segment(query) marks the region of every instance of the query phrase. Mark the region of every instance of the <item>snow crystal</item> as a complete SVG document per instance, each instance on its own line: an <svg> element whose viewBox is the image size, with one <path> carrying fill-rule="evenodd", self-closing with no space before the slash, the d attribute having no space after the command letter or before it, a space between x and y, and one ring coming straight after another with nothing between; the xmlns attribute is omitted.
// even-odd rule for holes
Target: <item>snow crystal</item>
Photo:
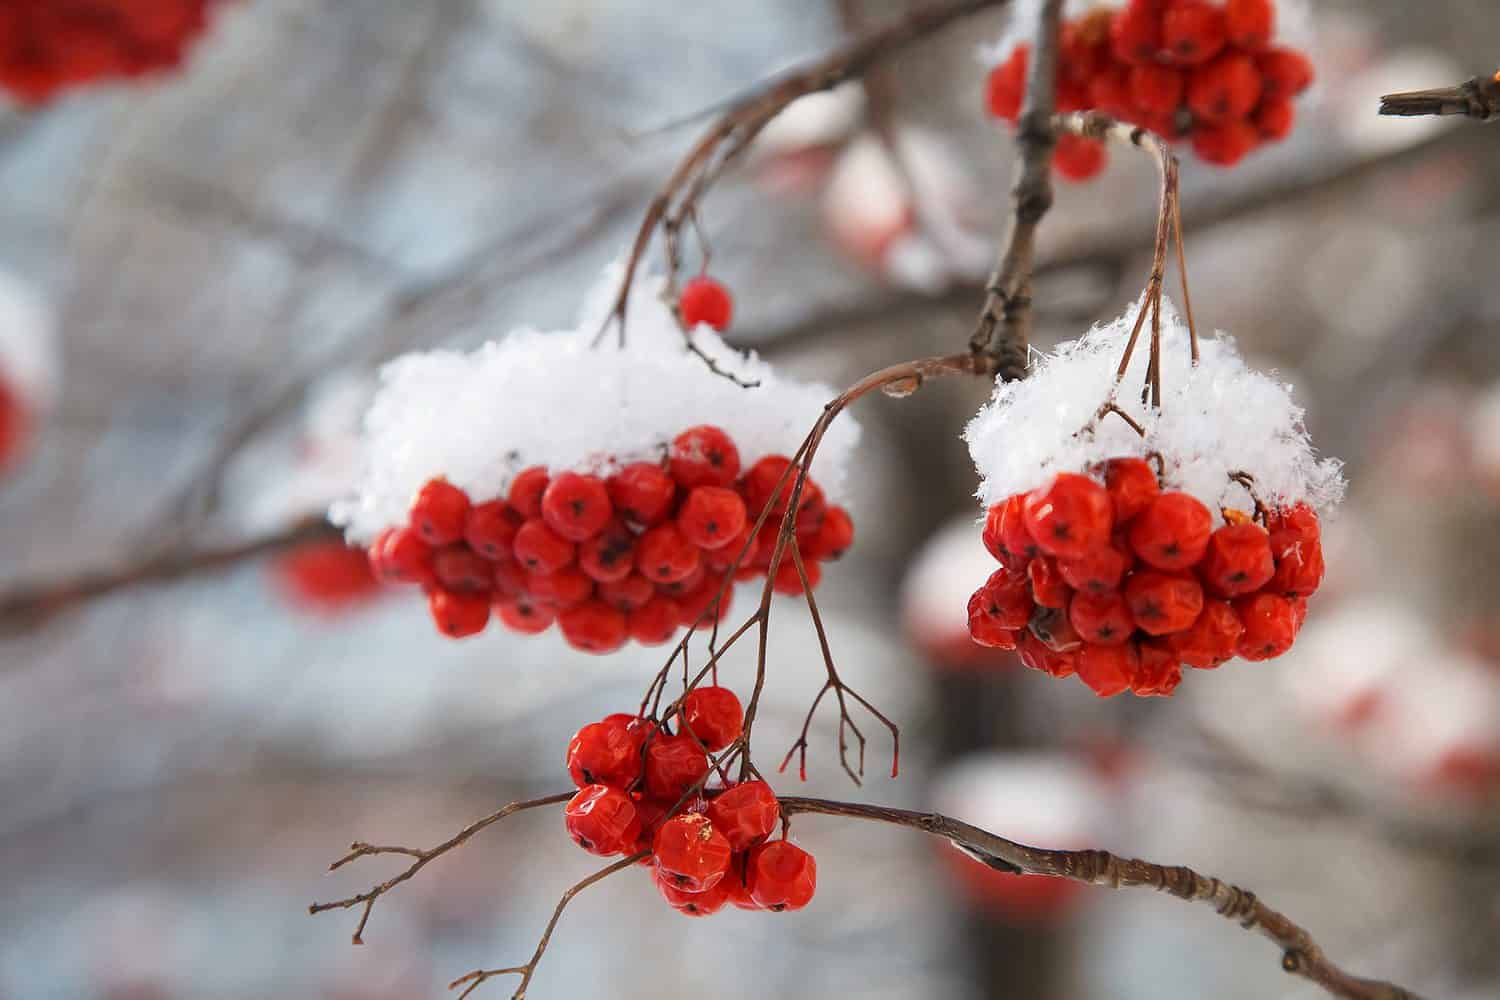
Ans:
<svg viewBox="0 0 1500 1000"><path fill-rule="evenodd" d="M760 358L733 350L704 325L692 332L693 344L741 381L759 383L748 390L713 372L685 348L682 333L662 296L664 278L638 275L632 292L623 347L614 327L596 344L624 266L617 262L586 298L576 327L551 333L521 328L472 352L438 351L412 353L393 360L381 371L381 386L365 420L362 471L353 495L334 504L329 515L355 543L367 542L382 529L405 521L411 498L428 479L442 475L477 499L504 495L514 474L531 465L606 473L612 463L659 458L670 440L684 429L707 422L721 427L736 441L744 467L766 455L794 453L836 391L827 385L795 381L778 375ZM814 460L812 474L831 497L841 494L846 463L859 437L858 425L846 414L832 424Z"/></svg>
<svg viewBox="0 0 1500 1000"><path fill-rule="evenodd" d="M1344 485L1339 461L1318 458L1302 422L1303 410L1293 402L1291 385L1248 366L1225 335L1202 339L1200 364L1191 365L1188 328L1164 297L1162 304L1162 406L1158 412L1139 400L1149 356L1149 320L1114 399L1146 432L1143 438L1115 413L1105 416L1086 429L1110 393L1119 359L1141 306L1034 361L1032 375L1023 381L998 383L991 399L968 425L965 436L982 481L978 494L985 506L1039 486L1060 471L1081 471L1110 457L1162 455L1165 486L1190 493L1211 507L1250 508L1253 504L1247 489L1229 477L1242 471L1253 477L1256 497L1272 508L1303 501L1324 515L1343 498Z"/></svg>

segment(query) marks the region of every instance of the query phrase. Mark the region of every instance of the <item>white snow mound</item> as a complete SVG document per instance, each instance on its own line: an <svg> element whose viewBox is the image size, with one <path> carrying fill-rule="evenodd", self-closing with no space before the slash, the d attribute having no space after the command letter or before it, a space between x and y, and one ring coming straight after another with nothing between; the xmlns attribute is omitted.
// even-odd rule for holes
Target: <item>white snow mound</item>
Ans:
<svg viewBox="0 0 1500 1000"><path fill-rule="evenodd" d="M1082 433L1109 394L1140 303L1120 317L1034 361L1031 375L1023 381L997 383L993 396L969 424L964 435L982 482L977 494L986 507L1042 485L1059 472L1080 472L1111 457L1161 455L1165 487L1189 492L1214 510L1226 506L1246 510L1254 506L1247 489L1229 477L1242 471L1253 477L1256 497L1272 508L1304 501L1324 516L1341 500L1345 489L1339 461L1318 458L1303 424L1303 410L1293 401L1291 384L1248 366L1226 335L1201 339L1201 363L1192 366L1187 327L1165 297L1162 302L1162 405L1159 412L1140 401L1149 356L1150 322L1146 324L1114 401L1146 430L1143 438L1115 413L1100 419L1092 432Z"/></svg>
<svg viewBox="0 0 1500 1000"><path fill-rule="evenodd" d="M765 455L794 453L836 391L825 384L800 382L780 376L754 354L739 354L706 325L692 332L693 343L725 371L757 386L747 389L715 373L686 349L682 332L662 297L663 278L639 274L630 297L624 346L613 327L594 345L620 279L622 264L615 263L586 298L576 327L551 333L522 328L467 353L449 350L411 353L391 361L381 370L381 385L366 416L361 472L352 495L333 504L329 515L353 543L366 543L386 527L405 522L412 497L426 481L442 475L480 501L503 495L515 473L534 464L560 470L607 472L612 463L660 458L672 437L693 426L709 423L723 428L737 444L744 468ZM841 495L847 461L859 439L859 426L845 414L832 424L815 457L812 473L831 499Z"/></svg>

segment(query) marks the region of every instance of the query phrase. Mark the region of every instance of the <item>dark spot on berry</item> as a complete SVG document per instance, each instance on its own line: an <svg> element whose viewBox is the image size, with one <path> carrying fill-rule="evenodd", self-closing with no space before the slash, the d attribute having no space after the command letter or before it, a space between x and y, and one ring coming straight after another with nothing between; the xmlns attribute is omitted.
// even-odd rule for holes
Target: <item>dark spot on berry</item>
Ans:
<svg viewBox="0 0 1500 1000"><path fill-rule="evenodd" d="M585 512L588 506L586 501L579 499L571 501L569 505L575 517L581 517Z"/></svg>

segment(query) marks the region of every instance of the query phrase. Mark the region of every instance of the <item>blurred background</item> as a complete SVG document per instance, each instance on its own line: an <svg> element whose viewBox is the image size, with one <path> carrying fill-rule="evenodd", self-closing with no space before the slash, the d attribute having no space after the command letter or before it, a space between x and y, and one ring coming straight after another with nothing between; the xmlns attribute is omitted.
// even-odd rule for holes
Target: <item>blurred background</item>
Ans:
<svg viewBox="0 0 1500 1000"><path fill-rule="evenodd" d="M0 491L0 998L308 998L375 1000L436 997L454 975L528 956L559 892L594 868L548 812L512 818L381 901L360 949L348 945L356 912L308 917L307 903L351 894L399 869L382 858L323 874L352 839L430 846L501 803L565 788L563 749L577 727L634 702L661 657L648 651L593 659L548 636L441 641L411 594L380 594L335 555L260 548L335 496L352 471L352 436L378 363L409 348L475 345L519 325L566 326L601 267L618 254L697 124L664 128L837 43L848 29L838 4L744 3L245 0L220 4L180 69L141 83L70 91L42 105L0 108L0 363L8 459ZM809 793L951 812L1024 842L1098 847L1194 867L1251 888L1307 926L1346 966L1452 1000L1500 994L1500 507L1499 131L1475 124L1375 118L1380 92L1456 83L1500 62L1500 16L1487 0L1328 0L1310 10L1306 44L1320 75L1293 136L1226 173L1185 162L1184 201L1196 313L1295 383L1317 442L1348 462L1352 498L1329 531L1330 578L1292 655L1191 676L1170 702L1098 698L967 646L960 608L987 569L974 522L976 477L958 433L988 390L956 381L857 408L866 433L850 496L860 542L819 591L848 679L904 726L902 778L881 777L887 745L873 732L871 779L855 790L838 773L831 717L815 730ZM565 915L531 995L1026 998L1309 997L1266 942L1172 899L998 878L916 834L805 816L796 828L821 865L818 901L800 914L680 918L633 872L590 890ZM967 338L1005 211L1012 143L983 112L980 48L1006 30L992 11L904 52L883 77L902 164L874 139L858 87L794 107L707 201L701 219L738 307L730 338L798 374L842 384L892 361L957 349ZM1153 166L1119 154L1099 181L1063 188L1044 229L1037 307L1040 348L1115 316L1139 293L1154 210ZM810 628L791 612L776 627L764 746L788 746L822 674ZM71 598L45 617L6 599L60 584ZM192 554L228 546L249 554L161 581ZM906 8L888 0L864 6L872 21Z"/></svg>

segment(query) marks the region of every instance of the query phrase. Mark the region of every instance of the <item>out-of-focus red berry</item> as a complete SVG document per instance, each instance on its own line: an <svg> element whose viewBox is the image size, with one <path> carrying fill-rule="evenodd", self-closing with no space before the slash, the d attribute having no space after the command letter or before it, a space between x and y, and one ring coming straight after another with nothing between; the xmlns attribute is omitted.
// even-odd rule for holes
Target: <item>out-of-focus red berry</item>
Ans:
<svg viewBox="0 0 1500 1000"><path fill-rule="evenodd" d="M733 300L727 288L715 279L702 275L687 282L682 288L679 300L679 308L683 325L690 329L700 324L705 324L717 331L723 331L730 323L733 311Z"/></svg>

